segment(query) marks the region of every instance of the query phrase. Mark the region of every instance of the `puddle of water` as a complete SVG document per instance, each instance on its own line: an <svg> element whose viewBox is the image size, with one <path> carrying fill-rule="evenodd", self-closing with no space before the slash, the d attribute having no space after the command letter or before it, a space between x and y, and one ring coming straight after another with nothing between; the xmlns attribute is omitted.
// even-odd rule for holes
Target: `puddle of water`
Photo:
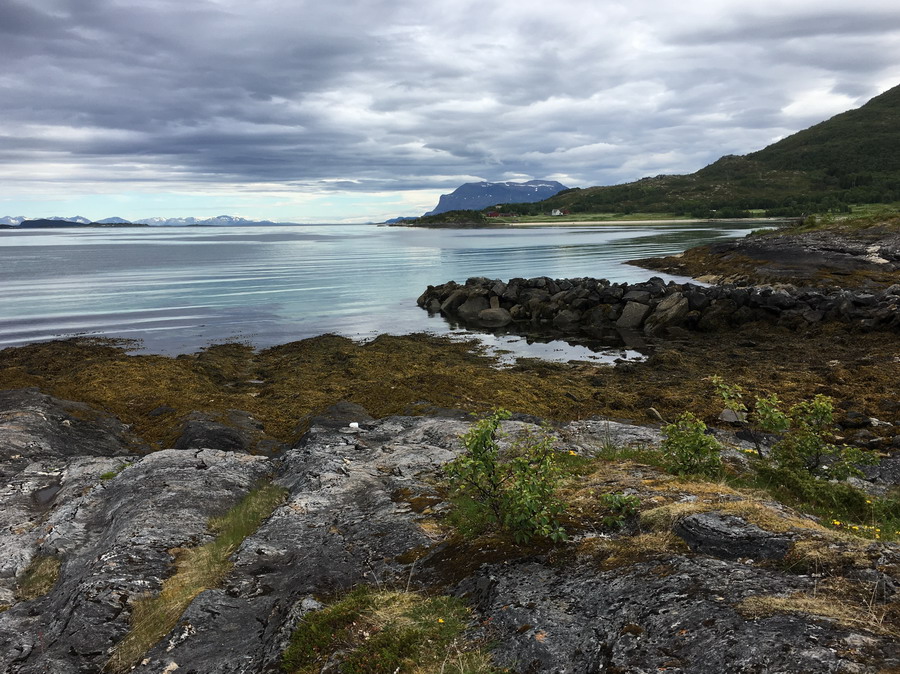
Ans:
<svg viewBox="0 0 900 674"><path fill-rule="evenodd" d="M46 507L50 505L59 491L61 490L61 484L54 483L37 490L32 493L32 498L39 507Z"/></svg>
<svg viewBox="0 0 900 674"><path fill-rule="evenodd" d="M462 331L450 334L452 338L462 340L476 340L484 349L487 354L496 357L500 367L511 367L521 358L535 358L547 361L564 363L572 361L587 362L598 364L612 364L624 361L636 362L646 359L646 355L636 350L623 347L601 346L590 347L582 344L572 344L562 340L543 340L517 335L501 335Z"/></svg>

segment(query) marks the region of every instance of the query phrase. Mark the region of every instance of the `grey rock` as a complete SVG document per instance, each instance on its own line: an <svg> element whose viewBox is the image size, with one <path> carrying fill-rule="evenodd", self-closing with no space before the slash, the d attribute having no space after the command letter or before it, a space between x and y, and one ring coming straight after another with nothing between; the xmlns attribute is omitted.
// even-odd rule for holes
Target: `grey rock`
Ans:
<svg viewBox="0 0 900 674"><path fill-rule="evenodd" d="M565 332L577 330L581 316L581 312L571 309L566 309L561 311L554 317L553 322L554 327Z"/></svg>
<svg viewBox="0 0 900 674"><path fill-rule="evenodd" d="M621 329L636 329L640 328L644 320L650 311L649 305L631 301L626 304L619 317L616 322L616 326Z"/></svg>
<svg viewBox="0 0 900 674"><path fill-rule="evenodd" d="M674 292L661 301L656 307L654 311L646 320L644 327L645 333L649 335L659 334L668 327L677 326L682 322L689 312L689 300L680 292Z"/></svg>
<svg viewBox="0 0 900 674"><path fill-rule="evenodd" d="M477 317L477 322L480 326L488 328L499 328L507 325L514 319L508 310L498 307L494 307L480 311Z"/></svg>
<svg viewBox="0 0 900 674"><path fill-rule="evenodd" d="M441 304L441 311L446 314L454 314L457 310L468 298L468 291L461 288L453 291Z"/></svg>
<svg viewBox="0 0 900 674"><path fill-rule="evenodd" d="M207 418L194 418L186 421L178 438L174 444L174 449L200 449L204 448L217 449L225 451L246 451L250 445L238 430Z"/></svg>
<svg viewBox="0 0 900 674"><path fill-rule="evenodd" d="M631 290L623 294L622 300L626 302L635 302L643 304L649 304L651 293L643 290Z"/></svg>
<svg viewBox="0 0 900 674"><path fill-rule="evenodd" d="M361 583L453 593L469 597L477 609L472 629L488 641L498 664L520 672L653 672L664 668L685 672L874 672L897 664L900 647L889 638L847 629L801 615L748 619L736 609L740 601L758 595L813 591L814 578L714 556L775 558L790 539L719 514L692 515L680 523L698 552L661 552L644 561L610 566L582 554L569 561L537 551L486 564L449 581L443 560L450 544L427 527L430 515L413 506L412 497L434 499L435 510L444 507L436 484L442 465L462 452L461 437L472 424L456 418L397 417L375 420L350 403L335 406L316 418L300 442L277 458L214 450L167 450L143 456L56 456L45 460L60 462L52 481L60 487L39 507L26 492L0 493L0 515L8 504L28 501L33 527L9 527L0 547L0 569L18 569L17 552L59 555L63 560L60 580L46 597L17 603L0 614L0 671L16 674L99 672L114 645L126 632L135 597L158 590L172 572L174 549L205 543L213 538L206 521L236 503L260 479L269 475L289 492L285 502L234 552L232 570L220 587L197 595L172 630L137 665L134 672L200 672L211 674L279 671L282 650L302 616L321 608L320 598ZM659 430L594 418L563 425L553 431L559 449L589 456L609 445L658 446ZM875 543L883 568L893 568L900 556L892 547ZM509 437L535 428L528 420L504 421L503 430ZM112 479L100 480L100 473L128 462ZM407 552L425 555L411 568ZM892 580L884 573L876 579L887 589ZM579 549L590 540L566 543ZM48 436L60 422L50 419ZM1 457L4 471L14 459Z"/></svg>
<svg viewBox="0 0 900 674"><path fill-rule="evenodd" d="M672 530L679 536L695 551L726 559L750 558L755 559L783 559L790 548L791 538L768 532L738 517L715 512L706 512L687 516L678 522Z"/></svg>
<svg viewBox="0 0 900 674"><path fill-rule="evenodd" d="M478 317L481 312L490 308L489 302L486 297L479 295L471 296L462 304L458 308L456 313L464 322L473 322L477 321Z"/></svg>

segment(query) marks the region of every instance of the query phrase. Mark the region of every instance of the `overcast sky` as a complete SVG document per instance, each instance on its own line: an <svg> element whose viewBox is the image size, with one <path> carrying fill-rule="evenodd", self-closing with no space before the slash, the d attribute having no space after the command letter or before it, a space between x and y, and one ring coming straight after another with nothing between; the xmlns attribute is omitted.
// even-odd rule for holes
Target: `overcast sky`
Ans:
<svg viewBox="0 0 900 674"><path fill-rule="evenodd" d="M549 178L574 186L613 184L659 173L691 173L725 154L743 154L848 109L900 83L900 4L895 0L694 0L690 3L658 0L431 0L0 0L0 215L120 217L237 215L298 222L367 221L422 213L462 182Z"/></svg>

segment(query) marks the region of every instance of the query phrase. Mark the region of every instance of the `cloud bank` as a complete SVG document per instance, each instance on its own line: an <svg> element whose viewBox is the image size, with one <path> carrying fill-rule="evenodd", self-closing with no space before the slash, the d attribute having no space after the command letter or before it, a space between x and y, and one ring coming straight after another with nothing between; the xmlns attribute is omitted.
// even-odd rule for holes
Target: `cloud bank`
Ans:
<svg viewBox="0 0 900 674"><path fill-rule="evenodd" d="M199 208L274 219L370 218L429 210L439 195L465 181L549 178L574 186L621 183L647 175L691 172L728 153L743 154L855 106L900 82L900 8L895 1L865 0L851 4L830 0L657 2L568 0L563 2L438 0L430 4L401 0L345 0L341 2L196 0L4 0L0 5L0 211L13 212L49 203L64 208L104 208L88 217L157 215L160 208Z"/></svg>

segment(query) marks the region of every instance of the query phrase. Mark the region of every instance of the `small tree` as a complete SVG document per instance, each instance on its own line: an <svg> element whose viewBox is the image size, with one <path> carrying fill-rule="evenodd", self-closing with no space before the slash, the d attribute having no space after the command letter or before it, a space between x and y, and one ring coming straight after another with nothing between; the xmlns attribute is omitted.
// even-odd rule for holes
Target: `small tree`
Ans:
<svg viewBox="0 0 900 674"><path fill-rule="evenodd" d="M707 426L690 412L684 412L675 422L661 428L664 437L661 447L670 470L678 474L689 474L712 475L721 469L720 444L711 436L706 434Z"/></svg>
<svg viewBox="0 0 900 674"><path fill-rule="evenodd" d="M498 441L504 437L500 430L502 420L510 418L510 412L500 410L477 423L462 438L467 451L446 466L446 471L452 480L455 491L472 499L484 512L491 523L510 532L517 542L526 542L535 536L548 537L555 541L564 540L565 533L557 519L565 507L553 496L560 474L550 439L545 435L528 435L511 443L508 449L502 452Z"/></svg>

